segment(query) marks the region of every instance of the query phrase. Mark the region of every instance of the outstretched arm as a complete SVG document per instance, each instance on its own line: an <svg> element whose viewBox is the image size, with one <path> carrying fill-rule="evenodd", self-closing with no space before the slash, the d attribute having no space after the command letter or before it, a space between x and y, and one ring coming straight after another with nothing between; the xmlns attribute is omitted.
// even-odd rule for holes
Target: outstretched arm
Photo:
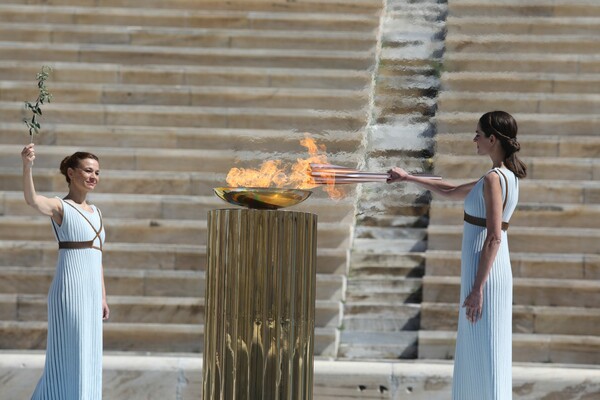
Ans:
<svg viewBox="0 0 600 400"><path fill-rule="evenodd" d="M437 194L456 200L463 200L477 182L477 181L459 185L453 185L443 180L437 180L411 175L407 173L403 168L395 167L388 171L390 177L387 181L388 183L399 182L397 181L411 182L415 183Z"/></svg>
<svg viewBox="0 0 600 400"><path fill-rule="evenodd" d="M32 174L33 163L35 156L34 144L32 143L24 148L21 153L21 157L23 162L23 191L25 200L27 204L42 214L52 217L59 225L62 223L62 205L59 199L51 198L36 194Z"/></svg>

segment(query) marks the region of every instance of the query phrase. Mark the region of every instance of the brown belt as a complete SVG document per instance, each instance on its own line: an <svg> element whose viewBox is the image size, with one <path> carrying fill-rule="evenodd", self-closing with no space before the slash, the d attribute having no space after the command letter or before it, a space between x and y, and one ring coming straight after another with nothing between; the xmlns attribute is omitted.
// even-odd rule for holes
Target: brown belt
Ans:
<svg viewBox="0 0 600 400"><path fill-rule="evenodd" d="M74 242L59 242L59 249L86 249L91 248L96 249L102 251L102 249L98 247L93 245L95 239L90 241Z"/></svg>
<svg viewBox="0 0 600 400"><path fill-rule="evenodd" d="M482 218L475 217L470 215L465 212L464 215L464 221L470 224L483 227L486 227L486 219ZM501 228L503 231L507 231L509 226L509 222L502 222Z"/></svg>

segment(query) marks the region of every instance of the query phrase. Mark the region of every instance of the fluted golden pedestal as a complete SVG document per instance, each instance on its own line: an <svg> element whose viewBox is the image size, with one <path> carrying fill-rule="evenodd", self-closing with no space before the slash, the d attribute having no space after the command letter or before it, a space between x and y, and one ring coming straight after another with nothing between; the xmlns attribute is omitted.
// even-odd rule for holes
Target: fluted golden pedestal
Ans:
<svg viewBox="0 0 600 400"><path fill-rule="evenodd" d="M203 383L204 399L234 399L238 400L285 399L312 400L316 269L316 234L317 216L311 213L244 209L211 210L208 215L208 235L206 287Z"/></svg>

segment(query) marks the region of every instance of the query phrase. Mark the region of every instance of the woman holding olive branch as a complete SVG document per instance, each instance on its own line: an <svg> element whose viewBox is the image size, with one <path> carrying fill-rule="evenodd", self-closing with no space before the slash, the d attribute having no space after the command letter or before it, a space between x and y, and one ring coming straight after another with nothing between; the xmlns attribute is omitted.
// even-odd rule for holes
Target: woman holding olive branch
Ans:
<svg viewBox="0 0 600 400"><path fill-rule="evenodd" d="M98 158L91 153L77 152L61 161L60 170L66 178L70 190L64 198L49 198L36 193L32 175L33 162L36 157L33 144L29 144L22 150L24 196L27 204L42 214L50 217L52 226L59 244L59 251L55 275L48 294L48 333L46 357L44 372L33 394L32 400L100 400L102 396L102 320L108 319L109 315L104 286L102 256L105 234L100 209L87 203L87 194L95 188L99 181L100 175Z"/></svg>

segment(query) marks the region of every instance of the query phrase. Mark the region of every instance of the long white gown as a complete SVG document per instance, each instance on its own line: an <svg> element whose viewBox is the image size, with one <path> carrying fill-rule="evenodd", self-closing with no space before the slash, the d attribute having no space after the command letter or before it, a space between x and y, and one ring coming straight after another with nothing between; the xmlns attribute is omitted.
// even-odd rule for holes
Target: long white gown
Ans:
<svg viewBox="0 0 600 400"><path fill-rule="evenodd" d="M66 248L59 249L55 275L48 294L48 331L46 357L44 371L32 396L32 400L102 400L102 253L101 249L105 236L100 212L94 205L92 213L63 201L63 223L59 226L52 221L59 242L83 242L93 240L93 248L74 249Z"/></svg>
<svg viewBox="0 0 600 400"><path fill-rule="evenodd" d="M462 245L460 308L455 356L452 395L453 400L512 400L512 273L509 252L507 231L502 231L501 244L487 280L484 286L482 318L475 325L466 319L466 309L461 306L469 294L475 279L481 252L487 232L486 228L465 222ZM487 172L499 174L504 205L503 212L503 221L508 223L517 204L519 192L518 179L510 170L503 168L496 168ZM486 219L486 210L483 192L484 181L482 177L466 197L464 207L465 213L478 218Z"/></svg>

